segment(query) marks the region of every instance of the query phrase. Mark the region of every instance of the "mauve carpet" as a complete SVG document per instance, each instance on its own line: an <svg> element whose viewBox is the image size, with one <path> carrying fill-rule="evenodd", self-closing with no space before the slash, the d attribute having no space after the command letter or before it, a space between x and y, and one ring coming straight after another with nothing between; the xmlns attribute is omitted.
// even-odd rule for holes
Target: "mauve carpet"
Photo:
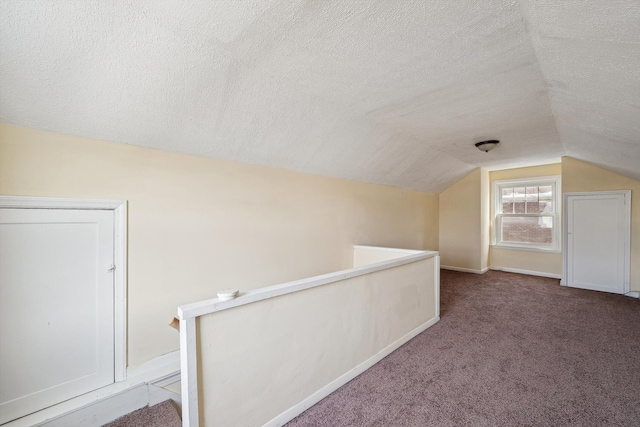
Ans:
<svg viewBox="0 0 640 427"><path fill-rule="evenodd" d="M148 406L133 412L103 426L104 427L181 427L182 423L179 415L171 400L167 400L154 406Z"/></svg>
<svg viewBox="0 0 640 427"><path fill-rule="evenodd" d="M288 427L303 426L640 426L640 301L625 296L561 287L558 280L494 271L478 275L443 270L441 276L441 321L290 422Z"/></svg>

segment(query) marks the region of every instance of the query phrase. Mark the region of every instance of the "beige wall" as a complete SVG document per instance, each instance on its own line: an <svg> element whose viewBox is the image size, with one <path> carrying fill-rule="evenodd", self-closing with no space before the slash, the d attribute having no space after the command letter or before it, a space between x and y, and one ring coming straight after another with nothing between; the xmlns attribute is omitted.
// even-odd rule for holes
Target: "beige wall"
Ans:
<svg viewBox="0 0 640 427"><path fill-rule="evenodd" d="M482 250L483 239L482 226L482 184L483 170L478 168L442 192L439 197L439 249L441 257L441 265L474 270L481 270L483 261Z"/></svg>
<svg viewBox="0 0 640 427"><path fill-rule="evenodd" d="M529 251L501 249L491 247L490 252L490 264L491 268L508 268L557 275L562 275L562 253L548 253ZM497 180L519 179L545 176L562 175L562 165L559 163L554 164L494 171L490 172L490 191L493 192L493 182ZM490 208L491 214L491 218L493 218L493 207L491 204ZM492 193L489 199L492 200Z"/></svg>
<svg viewBox="0 0 640 427"><path fill-rule="evenodd" d="M491 203L493 182L497 180L518 179L557 175L562 177L562 192L599 191L618 189L628 189L632 191L631 279L630 290L640 292L640 182L569 157L564 157L561 163L488 172L488 185L485 177L486 171L477 169L441 193L439 206L440 224L439 248L443 266L451 266L476 270L482 270L486 265L486 242L490 241L489 227L492 227L493 207ZM563 253L548 253L518 250L500 249L491 247L488 251L489 255L489 264L491 268L507 268L562 276L563 267Z"/></svg>
<svg viewBox="0 0 640 427"><path fill-rule="evenodd" d="M640 291L640 182L606 170L570 157L564 157L562 161L563 181L562 180L563 192L577 192L619 190L631 190L631 260L630 283L630 291Z"/></svg>
<svg viewBox="0 0 640 427"><path fill-rule="evenodd" d="M413 253L417 253L416 251L391 248L367 247L360 246L358 247L354 247L353 254L353 267L355 268L403 257Z"/></svg>
<svg viewBox="0 0 640 427"><path fill-rule="evenodd" d="M520 179L545 176L562 175L562 163L553 163L544 165L509 169L492 171L489 173L491 184L497 180Z"/></svg>
<svg viewBox="0 0 640 427"><path fill-rule="evenodd" d="M152 358L178 349L178 333L166 324L176 315L176 306L213 297L218 289L231 286L246 290L352 267L352 244L438 250L438 196L409 190L317 176L264 167L180 154L0 124L0 195L11 195L129 200L128 257L128 365L136 366Z"/></svg>
<svg viewBox="0 0 640 427"><path fill-rule="evenodd" d="M562 164L554 164L487 172L484 168L475 170L440 194L439 211L440 232L439 247L443 266L449 266L480 271L489 266L493 268L508 268L557 275L562 275L562 254L491 248L491 232L493 214L492 197L493 182L497 180L530 178L539 176L562 175Z"/></svg>

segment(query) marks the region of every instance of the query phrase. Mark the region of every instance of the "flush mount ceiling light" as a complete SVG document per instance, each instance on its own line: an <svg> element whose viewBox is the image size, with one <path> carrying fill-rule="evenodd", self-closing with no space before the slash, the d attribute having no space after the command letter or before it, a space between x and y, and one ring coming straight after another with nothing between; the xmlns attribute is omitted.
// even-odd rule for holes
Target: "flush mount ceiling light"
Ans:
<svg viewBox="0 0 640 427"><path fill-rule="evenodd" d="M475 143L475 147L482 151L487 152L491 151L493 149L499 144L499 140L486 140L488 141L483 141Z"/></svg>

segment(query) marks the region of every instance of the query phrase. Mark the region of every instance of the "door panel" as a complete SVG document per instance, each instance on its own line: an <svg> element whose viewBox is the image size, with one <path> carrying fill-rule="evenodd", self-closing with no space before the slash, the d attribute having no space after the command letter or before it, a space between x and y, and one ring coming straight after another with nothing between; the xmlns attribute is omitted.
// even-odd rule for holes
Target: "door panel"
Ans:
<svg viewBox="0 0 640 427"><path fill-rule="evenodd" d="M624 293L626 245L625 208L625 197L621 194L600 195L599 194L569 196L567 209L567 285L573 287L617 293Z"/></svg>
<svg viewBox="0 0 640 427"><path fill-rule="evenodd" d="M101 210L24 209L0 209L0 341L2 348L0 357L0 423L19 417L114 382L113 289L113 274L108 267L113 264L114 244L113 211Z"/></svg>

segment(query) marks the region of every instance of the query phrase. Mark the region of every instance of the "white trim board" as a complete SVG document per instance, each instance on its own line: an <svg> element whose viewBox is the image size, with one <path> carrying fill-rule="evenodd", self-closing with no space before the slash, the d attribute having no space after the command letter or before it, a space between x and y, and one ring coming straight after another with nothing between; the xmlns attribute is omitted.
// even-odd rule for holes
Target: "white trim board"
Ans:
<svg viewBox="0 0 640 427"><path fill-rule="evenodd" d="M372 246L362 245L353 245L353 249L358 249L373 250L387 252L394 252L410 254L415 254L423 252L425 251L420 250L415 250L395 248L385 247Z"/></svg>
<svg viewBox="0 0 640 427"><path fill-rule="evenodd" d="M144 407L148 404L148 387L144 384L142 384L110 396L44 422L36 425L40 427L85 426L99 426L112 421L122 416Z"/></svg>
<svg viewBox="0 0 640 427"><path fill-rule="evenodd" d="M127 260L127 232L128 228L127 221L128 216L127 201L122 201L114 210L114 261L116 268L114 272L114 345L115 381L124 381L127 377L127 273L128 269Z"/></svg>
<svg viewBox="0 0 640 427"><path fill-rule="evenodd" d="M264 426L274 427L283 425L323 399L336 390L361 374L413 338L438 322L440 318L437 316L424 323L389 345L376 354L371 357L314 393L303 401L285 411L271 420L264 424Z"/></svg>
<svg viewBox="0 0 640 427"><path fill-rule="evenodd" d="M493 244L489 246L492 249L518 251L534 252L545 253L558 254L562 253L562 250L551 250L532 247L511 246L507 245L495 245Z"/></svg>
<svg viewBox="0 0 640 427"><path fill-rule="evenodd" d="M180 395L174 393L154 385L142 384L108 397L104 399L53 419L37 425L39 427L64 427L68 426L87 427L98 427L115 420L134 411L148 406L152 406L167 400L172 400L179 409L181 401Z"/></svg>
<svg viewBox="0 0 640 427"><path fill-rule="evenodd" d="M454 271L470 273L479 274L483 274L490 269L489 268L489 267L484 268L480 270L476 269L472 269L459 267L444 265L440 265L441 270L442 269Z"/></svg>
<svg viewBox="0 0 640 427"><path fill-rule="evenodd" d="M558 279L562 279L562 275L560 274L549 273L529 270L517 269L505 267L490 267L491 270L497 271L501 271L520 274L535 276L551 278Z"/></svg>
<svg viewBox="0 0 640 427"><path fill-rule="evenodd" d="M110 401L107 406L121 401L120 399L110 400L112 398L129 392L148 383L160 387L179 380L180 370L179 362L165 363L169 356L165 355L152 360L129 372L127 379L77 397L26 416L2 425L2 427L28 427L47 423L86 408L90 408L94 405L104 401ZM123 410L127 409L126 403L122 401ZM131 395L130 398L136 399L136 395ZM97 406L96 411L102 410ZM167 354L172 355L177 352ZM131 410L138 409L143 406Z"/></svg>
<svg viewBox="0 0 640 427"><path fill-rule="evenodd" d="M440 316L440 267L441 269L440 262L440 256L436 256L434 261L434 273L435 295L435 309L436 307L435 315L438 319Z"/></svg>
<svg viewBox="0 0 640 427"><path fill-rule="evenodd" d="M127 201L117 200L83 199L59 198L37 197L15 196L0 196L0 208L33 209L68 209L91 210L97 209L100 210L114 210Z"/></svg>
<svg viewBox="0 0 640 427"><path fill-rule="evenodd" d="M198 426L199 420L198 374L196 320L195 316L189 318L181 319L180 324L181 379L182 411L183 427Z"/></svg>

